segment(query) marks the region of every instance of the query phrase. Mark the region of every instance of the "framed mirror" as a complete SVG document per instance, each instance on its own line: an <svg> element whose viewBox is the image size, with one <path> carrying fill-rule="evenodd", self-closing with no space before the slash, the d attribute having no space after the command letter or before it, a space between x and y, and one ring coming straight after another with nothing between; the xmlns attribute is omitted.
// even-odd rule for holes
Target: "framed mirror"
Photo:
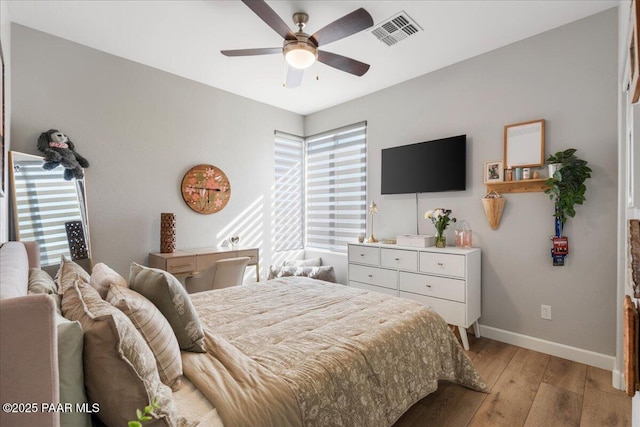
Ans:
<svg viewBox="0 0 640 427"><path fill-rule="evenodd" d="M44 170L42 157L11 151L9 155L12 222L10 226L10 236L13 240L28 241L37 241L40 247L41 267L51 273L55 273L63 254L90 272L91 268L91 255L84 180L72 180L68 181L63 178L64 168L59 166L51 170Z"/></svg>
<svg viewBox="0 0 640 427"><path fill-rule="evenodd" d="M504 126L504 168L529 167L538 167L543 165L545 161L545 119L538 120L508 125Z"/></svg>

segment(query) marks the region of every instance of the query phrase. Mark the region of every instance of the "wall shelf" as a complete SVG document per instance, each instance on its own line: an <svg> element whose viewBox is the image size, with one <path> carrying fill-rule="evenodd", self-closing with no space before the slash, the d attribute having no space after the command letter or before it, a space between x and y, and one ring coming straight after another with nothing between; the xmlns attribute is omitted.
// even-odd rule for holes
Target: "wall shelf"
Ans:
<svg viewBox="0 0 640 427"><path fill-rule="evenodd" d="M537 192L542 192L548 188L545 184L546 178L540 178L538 179L531 179L515 181L507 181L501 182L485 183L487 192L494 191L501 194L508 193Z"/></svg>

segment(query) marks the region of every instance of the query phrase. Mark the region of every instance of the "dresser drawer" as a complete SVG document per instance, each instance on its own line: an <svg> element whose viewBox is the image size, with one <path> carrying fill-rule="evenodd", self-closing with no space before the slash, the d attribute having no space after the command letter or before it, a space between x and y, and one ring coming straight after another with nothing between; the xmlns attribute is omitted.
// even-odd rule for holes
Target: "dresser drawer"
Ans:
<svg viewBox="0 0 640 427"><path fill-rule="evenodd" d="M465 311L465 304L442 299L434 298L422 295L400 291L400 297L409 299L420 303L432 309L442 316L448 324L465 327L465 328L471 325L467 325Z"/></svg>
<svg viewBox="0 0 640 427"><path fill-rule="evenodd" d="M371 285L354 281L349 281L349 286L352 287L364 290L369 291L377 292L389 295L390 296L397 296L397 290L373 285Z"/></svg>
<svg viewBox="0 0 640 427"><path fill-rule="evenodd" d="M377 266L379 263L379 247L370 247L354 245L349 245L348 250L348 258L349 262L352 262Z"/></svg>
<svg viewBox="0 0 640 427"><path fill-rule="evenodd" d="M418 254L416 251L412 251L395 249L389 249L383 248L381 251L381 266L390 268L414 271L418 271Z"/></svg>
<svg viewBox="0 0 640 427"><path fill-rule="evenodd" d="M196 267L196 256L188 256L184 257L171 258L166 260L166 271L173 274L186 273L192 272Z"/></svg>
<svg viewBox="0 0 640 427"><path fill-rule="evenodd" d="M349 280L367 284L379 286L395 290L397 289L397 271L353 264L349 264Z"/></svg>
<svg viewBox="0 0 640 427"><path fill-rule="evenodd" d="M399 289L402 291L410 292L427 296L461 302L465 303L465 283L463 280L434 276L404 272L400 272L399 281Z"/></svg>
<svg viewBox="0 0 640 427"><path fill-rule="evenodd" d="M420 252L420 272L449 276L454 277L465 278L465 255L460 255L443 253L427 252Z"/></svg>

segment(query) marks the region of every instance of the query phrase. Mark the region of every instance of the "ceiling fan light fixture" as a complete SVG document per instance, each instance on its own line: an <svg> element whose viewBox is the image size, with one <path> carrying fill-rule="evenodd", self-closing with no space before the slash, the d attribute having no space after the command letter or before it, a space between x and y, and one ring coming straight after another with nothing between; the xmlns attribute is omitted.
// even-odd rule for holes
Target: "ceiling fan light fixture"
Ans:
<svg viewBox="0 0 640 427"><path fill-rule="evenodd" d="M314 64L317 58L317 48L307 42L295 41L294 42L288 43L284 46L284 54L286 62L292 67L298 69L305 69Z"/></svg>

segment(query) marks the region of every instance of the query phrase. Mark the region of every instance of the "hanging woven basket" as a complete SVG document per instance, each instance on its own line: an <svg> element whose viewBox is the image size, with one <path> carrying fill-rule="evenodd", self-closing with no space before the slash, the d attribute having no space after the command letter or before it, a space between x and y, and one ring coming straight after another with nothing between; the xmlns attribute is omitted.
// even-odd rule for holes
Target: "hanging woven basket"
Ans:
<svg viewBox="0 0 640 427"><path fill-rule="evenodd" d="M485 196L482 200L483 205L487 219L491 228L495 230L499 227L502 214L506 201L502 196L494 191L492 191Z"/></svg>

